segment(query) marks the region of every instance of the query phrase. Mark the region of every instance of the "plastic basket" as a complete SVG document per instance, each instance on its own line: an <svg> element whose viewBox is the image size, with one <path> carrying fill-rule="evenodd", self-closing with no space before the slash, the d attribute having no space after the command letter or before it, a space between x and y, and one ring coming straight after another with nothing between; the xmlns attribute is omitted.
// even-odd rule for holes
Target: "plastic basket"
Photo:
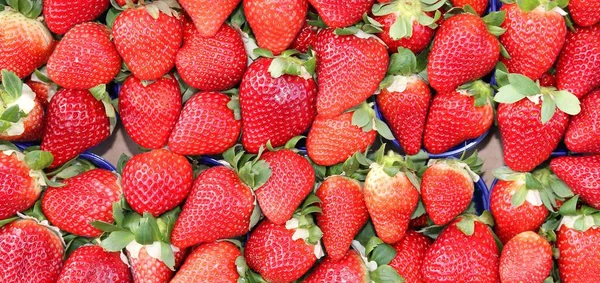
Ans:
<svg viewBox="0 0 600 283"><path fill-rule="evenodd" d="M98 168L107 170L112 171L116 171L116 169L113 165L103 158L96 154L89 152L85 152L81 154L80 153L79 158L81 158L91 162L93 164ZM21 150L23 150L28 147L36 145L38 145L34 143L14 143L16 147L20 149Z"/></svg>

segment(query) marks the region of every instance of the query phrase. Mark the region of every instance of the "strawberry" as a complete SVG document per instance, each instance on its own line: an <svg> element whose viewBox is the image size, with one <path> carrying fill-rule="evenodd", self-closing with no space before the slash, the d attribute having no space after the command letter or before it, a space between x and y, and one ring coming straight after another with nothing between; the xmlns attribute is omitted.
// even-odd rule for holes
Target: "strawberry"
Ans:
<svg viewBox="0 0 600 283"><path fill-rule="evenodd" d="M187 197L192 185L193 174L191 165L185 157L171 152L164 149L158 149L137 155L127 162L122 173L122 185L125 198L133 210L141 214L147 212L156 217L176 207Z"/></svg>
<svg viewBox="0 0 600 283"><path fill-rule="evenodd" d="M175 63L179 74L186 83L195 88L207 91L216 91L227 90L232 88L239 83L246 69L248 59L242 38L239 33L228 25L224 24L213 37L207 38L203 37L201 31L196 29L189 19L185 19L183 25L184 44L177 54ZM211 0L211 7L213 4Z"/></svg>
<svg viewBox="0 0 600 283"><path fill-rule="evenodd" d="M45 132L42 140L41 149L50 152L54 156L54 160L50 168L55 168L74 158L88 149L97 145L104 140L110 135L110 124L107 116L105 107L102 102L98 101L88 90L60 89L53 97L47 109L47 122Z"/></svg>
<svg viewBox="0 0 600 283"><path fill-rule="evenodd" d="M317 39L317 28L309 25L308 23L305 23L293 42L291 43L290 48L297 50L302 53L306 53L309 47L313 48Z"/></svg>
<svg viewBox="0 0 600 283"><path fill-rule="evenodd" d="M178 119L182 107L181 96L178 82L172 77L165 77L161 78L149 85L146 85L136 77L130 76L124 82L119 92L119 112L121 120L126 131L133 141L145 148L152 149L160 148L167 144L170 135Z"/></svg>
<svg viewBox="0 0 600 283"><path fill-rule="evenodd" d="M55 46L55 42L50 32L42 22L37 20L40 15L41 1L29 2L28 11L24 4L20 10L19 3L28 3L25 1L10 1L11 5L7 5L0 13L0 70L6 69L16 73L19 78L23 78L29 76L34 70L42 65L47 61Z"/></svg>
<svg viewBox="0 0 600 283"><path fill-rule="evenodd" d="M556 76L555 78L554 74L548 73L544 73L539 79L540 86L545 87L556 87Z"/></svg>
<svg viewBox="0 0 600 283"><path fill-rule="evenodd" d="M573 152L596 153L600 153L600 132L595 130L600 127L600 88L586 95L581 101L581 112L572 118L565 134L564 142L568 149Z"/></svg>
<svg viewBox="0 0 600 283"><path fill-rule="evenodd" d="M201 244L189 255L184 263L171 282L173 283L196 282L236 282L240 276L237 269L236 260L242 256L238 247L230 242L226 241L220 241L218 242Z"/></svg>
<svg viewBox="0 0 600 283"><path fill-rule="evenodd" d="M526 7L523 1L520 6L516 4L506 4L502 6L501 11L506 11L506 17L501 27L507 30L500 38L500 41L510 56L510 58L501 57L501 60L506 66L511 73L519 73L524 75L535 81L551 68L559 54L565 40L567 32L564 18L555 9L547 10L544 6L536 7Z"/></svg>
<svg viewBox="0 0 600 283"><path fill-rule="evenodd" d="M56 89L54 89L52 84L38 81L29 80L25 84L31 88L34 93L36 98L44 109L47 107L50 100L53 95L56 91Z"/></svg>
<svg viewBox="0 0 600 283"><path fill-rule="evenodd" d="M592 26L600 22L600 1L596 0L569 0L568 6L569 12L574 22L578 25L583 27Z"/></svg>
<svg viewBox="0 0 600 283"><path fill-rule="evenodd" d="M423 278L421 269L426 251L431 244L431 240L425 236L412 230L408 230L403 238L393 246L396 252L396 255L389 264L392 267L408 282L422 282Z"/></svg>
<svg viewBox="0 0 600 283"><path fill-rule="evenodd" d="M158 1L144 6L127 9L117 16L113 25L113 36L115 46L127 67L135 77L141 80L155 80L160 78L171 70L175 65L175 59L182 42L183 36L181 24L178 18L178 14L168 6L165 1ZM170 4L177 4L173 0ZM174 7L172 8L179 8L179 4Z"/></svg>
<svg viewBox="0 0 600 283"><path fill-rule="evenodd" d="M534 232L528 231L519 234L510 240L504 247L501 254L499 265L500 278L501 282L537 282L542 283L550 274L553 265L552 256L552 248L546 240Z"/></svg>
<svg viewBox="0 0 600 283"><path fill-rule="evenodd" d="M12 135L5 133L0 133L0 140L15 141L23 142L38 141L42 139L44 133L45 121L45 112L41 101L35 98L35 107L28 113L27 117L22 119L23 125L23 133L18 135Z"/></svg>
<svg viewBox="0 0 600 283"><path fill-rule="evenodd" d="M430 85L439 92L451 92L461 85L470 81L479 79L494 69L494 65L498 62L500 54L500 45L496 36L502 33L503 29L499 28L502 18L502 13L492 13L483 19L475 15L466 13L450 17L441 24L433 41L433 46L429 55L429 59L427 68ZM494 33L489 32L488 28L494 31ZM489 27L485 25L489 22Z"/></svg>
<svg viewBox="0 0 600 283"><path fill-rule="evenodd" d="M31 88L27 85L23 84L15 73L7 70L2 70L2 79L3 83L0 87L0 140L15 141L36 141L41 140L44 130L45 123L44 118L44 107Z"/></svg>
<svg viewBox="0 0 600 283"><path fill-rule="evenodd" d="M426 252L423 263L422 270L424 282L499 282L498 266L499 256L498 248L494 240L493 234L490 229L482 220L477 219L472 215L466 215L458 218L452 222L445 228Z"/></svg>
<svg viewBox="0 0 600 283"><path fill-rule="evenodd" d="M76 249L69 257L66 261L58 279L59 283L74 282L133 282L128 265L122 261L119 252L107 252L101 246L83 246Z"/></svg>
<svg viewBox="0 0 600 283"><path fill-rule="evenodd" d="M326 25L332 28L343 28L354 24L360 21L363 15L368 12L373 5L374 0L352 0L348 1L326 0L309 0L310 4L316 9L320 17L322 18Z"/></svg>
<svg viewBox="0 0 600 283"><path fill-rule="evenodd" d="M241 111L243 128L242 133L242 143L247 151L254 153L258 152L259 148L269 142L275 147L284 145L288 140L305 132L311 125L316 114L316 106L317 88L316 84L304 66L298 67L304 70L305 74L295 74L279 73L273 70L283 62L287 62L291 65L299 65L293 61L298 59L283 56L274 59L266 58L261 58L253 62L245 73L240 86L239 101Z"/></svg>
<svg viewBox="0 0 600 283"><path fill-rule="evenodd" d="M41 224L35 220L29 219L20 219L3 226L0 230L0 262L2 262L2 268L0 268L0 281L5 282L41 282L48 283L55 282L58 278L63 263L64 247L64 243L58 230Z"/></svg>
<svg viewBox="0 0 600 283"><path fill-rule="evenodd" d="M600 210L600 155L589 155L591 156L570 157L561 157L554 159L550 162L550 168L560 179L566 183L571 190L590 206Z"/></svg>
<svg viewBox="0 0 600 283"><path fill-rule="evenodd" d="M226 94L215 92L199 92L187 101L171 134L168 143L170 150L176 153L184 155L195 155L220 154L235 145L240 134L241 124L239 117L236 118L236 112L227 107L232 100Z"/></svg>
<svg viewBox="0 0 600 283"><path fill-rule="evenodd" d="M600 25L596 25L588 28L576 28L574 32L569 32L566 41L556 64L557 88L567 90L574 94L579 98L581 98L588 93L600 85Z"/></svg>
<svg viewBox="0 0 600 283"><path fill-rule="evenodd" d="M92 21L101 15L105 11L107 10L110 4L110 0L93 0L89 1L79 0L46 0L43 4L43 13L46 25L54 33L61 35L66 33L79 24Z"/></svg>
<svg viewBox="0 0 600 283"><path fill-rule="evenodd" d="M316 220L323 233L323 244L330 260L334 262L348 257L349 253L348 250L355 236L365 224L369 216L360 183L352 179L341 176L331 176L324 180L317 190L316 195L321 201L320 206L322 213L317 215Z"/></svg>
<svg viewBox="0 0 600 283"><path fill-rule="evenodd" d="M443 153L468 140L476 138L482 135L491 128L494 118L494 104L492 99L493 91L488 84L481 81L476 81L460 87L456 90L448 92L441 92L436 95L431 103L429 113L425 127L424 136L424 145L427 151L436 154Z"/></svg>
<svg viewBox="0 0 600 283"><path fill-rule="evenodd" d="M222 27L223 22L224 22L238 5L241 0L179 0L180 5L184 8L187 14L189 15L198 31L198 35L202 37L209 38L215 36Z"/></svg>
<svg viewBox="0 0 600 283"><path fill-rule="evenodd" d="M131 3L135 3L134 4L138 2L137 0L116 0L116 3L120 6L125 6L127 3L127 1L131 1Z"/></svg>
<svg viewBox="0 0 600 283"><path fill-rule="evenodd" d="M267 0L243 0L243 6L245 17L255 36L259 47L269 50L274 54L277 55L287 49L294 40L304 24L306 15L308 10L308 4L307 0L285 0L274 2Z"/></svg>
<svg viewBox="0 0 600 283"><path fill-rule="evenodd" d="M488 1L484 0L450 0L451 4L455 7L460 7L464 8L467 4L468 5L480 16L481 16L486 12L488 5Z"/></svg>
<svg viewBox="0 0 600 283"><path fill-rule="evenodd" d="M155 258L147 252L149 248L146 246L139 250L137 255L134 255L134 252L127 251L128 260L131 266L131 273L132 273L134 282L146 282L150 283L155 282L155 283L168 282L172 279L175 274L176 273L172 270L159 259ZM174 253L175 268L179 267L185 258L186 253L184 249Z"/></svg>
<svg viewBox="0 0 600 283"><path fill-rule="evenodd" d="M118 74L121 66L121 59L118 53L110 39L110 31L106 26L96 23L84 23L76 26L67 33L57 45L55 50L48 60L47 69L49 77L52 81L65 88L78 89L89 89L101 84L107 84Z"/></svg>
<svg viewBox="0 0 600 283"><path fill-rule="evenodd" d="M359 31L360 38L356 35L339 35L332 29L325 29L319 33L315 47L318 59L316 72L319 82L319 89L317 99L317 113L330 118L341 114L345 111L361 103L373 94L377 89L379 83L384 78L388 62L388 55L385 46L373 36L364 37L364 32Z"/></svg>
<svg viewBox="0 0 600 283"><path fill-rule="evenodd" d="M303 282L306 283L323 283L346 282L367 283L372 282L369 276L369 271L359 253L353 250L349 250L339 259L329 256L325 257L312 272Z"/></svg>

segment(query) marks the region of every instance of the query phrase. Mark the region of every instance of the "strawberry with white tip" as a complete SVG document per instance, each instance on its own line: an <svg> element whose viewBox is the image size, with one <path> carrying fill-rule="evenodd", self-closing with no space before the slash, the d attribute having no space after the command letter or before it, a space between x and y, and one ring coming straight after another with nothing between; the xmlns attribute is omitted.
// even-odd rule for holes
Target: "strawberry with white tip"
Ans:
<svg viewBox="0 0 600 283"><path fill-rule="evenodd" d="M6 70L2 70L2 85L0 85L0 140L15 141L40 141L44 132L45 120L45 111L44 102L37 98L36 94L28 85L23 83L14 72Z"/></svg>

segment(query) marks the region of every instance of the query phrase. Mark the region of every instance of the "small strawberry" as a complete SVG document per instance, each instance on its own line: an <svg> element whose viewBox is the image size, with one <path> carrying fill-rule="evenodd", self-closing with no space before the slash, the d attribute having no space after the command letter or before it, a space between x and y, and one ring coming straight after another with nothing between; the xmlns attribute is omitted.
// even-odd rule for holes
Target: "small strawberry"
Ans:
<svg viewBox="0 0 600 283"><path fill-rule="evenodd" d="M600 24L586 28L576 28L575 31L568 33L566 41L556 64L557 88L569 91L580 98L594 89L600 86Z"/></svg>
<svg viewBox="0 0 600 283"><path fill-rule="evenodd" d="M298 52L304 53L308 52L309 47L313 48L317 39L317 33L318 29L312 26L307 23L306 22L290 46L290 49L294 49L300 51Z"/></svg>
<svg viewBox="0 0 600 283"><path fill-rule="evenodd" d="M450 0L451 4L455 7L459 7L463 8L467 5L468 5L480 16L481 16L486 12L488 5L488 1L484 0Z"/></svg>
<svg viewBox="0 0 600 283"><path fill-rule="evenodd" d="M500 259L499 268L500 278L501 282L535 282L542 283L550 274L553 265L552 256L552 248L546 239L533 232L528 231L519 234L510 240L503 248Z"/></svg>
<svg viewBox="0 0 600 283"><path fill-rule="evenodd" d="M540 86L545 87L556 87L556 78L554 74L548 73L544 73L539 79Z"/></svg>
<svg viewBox="0 0 600 283"><path fill-rule="evenodd" d="M0 140L15 141L38 141L42 138L45 124L44 109L40 100L36 98L36 95L28 85L22 83L15 73L6 70L2 70L2 85L0 85Z"/></svg>
<svg viewBox="0 0 600 283"><path fill-rule="evenodd" d="M351 0L347 1L327 0L309 0L310 4L316 9L320 17L322 18L326 25L332 28L341 28L350 26L360 21L363 15L368 12L373 5L374 0Z"/></svg>
<svg viewBox="0 0 600 283"><path fill-rule="evenodd" d="M44 109L47 107L49 102L56 91L52 84L38 81L29 80L25 84L29 86L35 94L35 96L39 101L41 105Z"/></svg>
<svg viewBox="0 0 600 283"><path fill-rule="evenodd" d="M561 157L554 159L550 162L550 168L560 179L566 183L571 190L590 206L600 210L600 155L591 155L574 157L576 156Z"/></svg>
<svg viewBox="0 0 600 283"><path fill-rule="evenodd" d="M89 89L101 84L108 84L118 74L121 66L121 59L115 47L110 39L110 30L102 24L89 22L77 25L66 34L58 44L48 61L47 68L48 74L50 79L59 85L65 88L78 89Z"/></svg>
<svg viewBox="0 0 600 283"><path fill-rule="evenodd" d="M74 27L79 24L91 21L95 19L108 9L110 2L109 0L45 0L43 3L43 14L45 22L49 29L54 33L61 35L66 33Z"/></svg>
<svg viewBox="0 0 600 283"><path fill-rule="evenodd" d="M161 260L154 257L148 252L153 248L146 246L140 249L136 255L134 251L127 251L128 260L131 266L131 274L132 272L134 282L162 283L171 282L171 280L176 273L166 265ZM174 253L175 268L178 268L182 263L185 258L186 252L185 250L180 250Z"/></svg>
<svg viewBox="0 0 600 283"><path fill-rule="evenodd" d="M583 27L592 26L600 22L600 1L596 0L570 0L568 4L569 13L576 24Z"/></svg>
<svg viewBox="0 0 600 283"><path fill-rule="evenodd" d="M186 12L192 20L198 32L201 37L209 38L215 36L225 21L238 5L241 0L179 0L180 5L184 8Z"/></svg>
<svg viewBox="0 0 600 283"><path fill-rule="evenodd" d="M328 256L324 258L303 282L306 283L323 283L346 282L367 283L372 282L369 276L369 271L359 253L353 250L348 250L340 259L336 259L328 255Z"/></svg>
<svg viewBox="0 0 600 283"><path fill-rule="evenodd" d="M116 3L120 6L124 6L126 5L128 1L132 1L130 2L135 4L139 1L138 0L116 0Z"/></svg>
<svg viewBox="0 0 600 283"><path fill-rule="evenodd" d="M74 282L133 282L128 265L121 260L120 252L108 252L99 246L83 246L76 249L65 262L64 266L61 272L57 282L61 283Z"/></svg>
<svg viewBox="0 0 600 283"><path fill-rule="evenodd" d="M595 130L600 128L600 88L586 95L581 101L581 112L572 118L566 132L564 141L568 149L573 152L590 153L600 153L600 131Z"/></svg>
<svg viewBox="0 0 600 283"><path fill-rule="evenodd" d="M426 251L431 244L431 240L425 236L412 230L408 230L403 238L393 246L396 252L396 256L391 261L389 265L395 269L407 282L422 282L423 279L421 267L422 266Z"/></svg>
<svg viewBox="0 0 600 283"><path fill-rule="evenodd" d="M236 282L239 278L237 259L243 257L238 247L230 242L226 241L220 241L218 242L201 244L189 255L175 276L170 282L175 283L200 282Z"/></svg>

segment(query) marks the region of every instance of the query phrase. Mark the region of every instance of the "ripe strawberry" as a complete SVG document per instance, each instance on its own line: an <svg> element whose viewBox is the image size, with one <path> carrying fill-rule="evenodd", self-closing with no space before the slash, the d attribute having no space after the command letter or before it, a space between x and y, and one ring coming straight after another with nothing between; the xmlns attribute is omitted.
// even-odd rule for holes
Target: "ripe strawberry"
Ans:
<svg viewBox="0 0 600 283"><path fill-rule="evenodd" d="M502 6L501 11L506 11L506 17L501 27L507 29L504 34L500 36L500 41L507 51L511 58L510 59L502 57L501 60L506 66L511 73L519 73L524 75L535 81L541 77L544 73L550 69L558 56L565 40L567 32L564 18L557 11L553 10L547 11L545 7L541 7L531 10L520 7L516 4L506 4Z"/></svg>
<svg viewBox="0 0 600 283"><path fill-rule="evenodd" d="M237 269L236 260L242 255L238 247L227 241L201 244L188 256L186 260L171 282L174 283L197 282L236 282L240 276Z"/></svg>
<svg viewBox="0 0 600 283"><path fill-rule="evenodd" d="M377 90L379 82L384 78L388 63L388 55L385 46L374 37L362 38L352 35L336 35L333 29L325 29L318 34L315 50L318 58L316 73L319 80L319 87L317 99L317 113L330 118L341 114L345 111L363 102Z"/></svg>
<svg viewBox="0 0 600 283"><path fill-rule="evenodd" d="M316 195L321 201L320 206L323 212L317 215L316 220L323 233L323 244L328 255L327 259L334 262L348 257L350 253L348 250L355 236L366 223L369 216L365 203L360 183L352 179L341 176L331 176L324 180L317 190Z"/></svg>
<svg viewBox="0 0 600 283"><path fill-rule="evenodd" d="M592 26L600 22L600 1L596 0L569 0L568 6L569 12L574 22L578 25L583 27Z"/></svg>
<svg viewBox="0 0 600 283"><path fill-rule="evenodd" d="M292 43L289 48L297 50L302 53L306 53L309 47L314 47L317 39L317 34L318 28L311 26L306 22Z"/></svg>
<svg viewBox="0 0 600 283"><path fill-rule="evenodd" d="M588 93L600 85L600 25L596 25L588 28L576 28L574 32L569 32L566 41L556 64L557 85L559 89L567 90L574 94L579 98L581 98Z"/></svg>
<svg viewBox="0 0 600 283"><path fill-rule="evenodd" d="M120 256L120 252L108 252L99 246L83 246L76 249L69 257L66 261L58 279L58 283L77 282L133 282L129 268L127 264L123 262Z"/></svg>
<svg viewBox="0 0 600 283"><path fill-rule="evenodd" d="M101 84L107 84L117 75L121 67L121 59L118 53L110 39L110 31L106 26L96 23L84 23L78 25L69 31L58 44L48 61L47 70L50 79L59 85L65 88L78 89L89 89Z"/></svg>
<svg viewBox="0 0 600 283"><path fill-rule="evenodd" d="M455 220L446 227L426 252L423 262L422 270L424 282L499 282L498 266L499 256L498 248L496 244L492 233L489 227L485 224L475 219L473 215L466 215Z"/></svg>
<svg viewBox="0 0 600 283"><path fill-rule="evenodd" d="M93 0L89 1L77 0L46 0L43 4L43 13L46 25L54 33L61 35L66 33L79 24L92 21L100 16L105 11L106 11L110 4L110 0Z"/></svg>
<svg viewBox="0 0 600 283"><path fill-rule="evenodd" d="M116 3L120 6L124 6L126 5L128 0L116 0ZM132 0L130 1L135 4L139 1L135 0Z"/></svg>
<svg viewBox="0 0 600 283"><path fill-rule="evenodd" d="M60 89L53 97L47 109L47 120L45 132L42 140L41 149L50 152L54 156L54 160L50 168L55 168L78 156L86 150L97 145L108 137L110 133L109 117L107 117L105 108L102 102L98 101L88 90L82 90Z"/></svg>
<svg viewBox="0 0 600 283"><path fill-rule="evenodd" d="M146 246L139 250L137 256L128 250L127 253L128 260L131 266L131 273L132 273L134 282L156 283L171 282L171 280L176 273L172 270L159 259L155 258L148 253L148 247ZM185 250L181 250L174 253L175 268L179 267L185 258L186 252Z"/></svg>
<svg viewBox="0 0 600 283"><path fill-rule="evenodd" d="M309 0L310 4L314 7L327 26L333 28L341 28L349 26L359 22L362 18L363 14L367 13L373 5L374 0L352 0L348 1L326 0Z"/></svg>
<svg viewBox="0 0 600 283"><path fill-rule="evenodd" d="M55 282L58 278L63 262L64 248L64 243L60 235L60 232L30 219L19 219L0 228L0 261L3 265L0 269L0 281L5 282L41 282L48 283Z"/></svg>
<svg viewBox="0 0 600 283"><path fill-rule="evenodd" d="M493 91L488 84L481 81L476 81L456 90L448 92L440 92L434 98L431 104L425 127L424 138L424 145L427 151L436 154L443 153L464 142L470 139L476 138L488 131L494 121L493 96Z"/></svg>
<svg viewBox="0 0 600 283"><path fill-rule="evenodd" d="M126 79L121 88L119 94L119 112L121 120L126 131L133 141L145 148L152 149L160 148L167 144L170 135L178 119L182 107L181 96L178 82L172 77L164 77L159 79L151 84L146 86L137 77L131 76Z"/></svg>
<svg viewBox="0 0 600 283"><path fill-rule="evenodd" d="M15 73L7 70L2 70L2 76L3 84L0 88L0 140L13 141L37 141L41 140L44 130L45 123L44 118L44 109L40 100L36 98L36 95L28 85L23 84Z"/></svg>
<svg viewBox="0 0 600 283"><path fill-rule="evenodd" d="M545 87L556 87L556 79L554 75L555 74L545 73L539 78L539 80L540 86Z"/></svg>
<svg viewBox="0 0 600 283"><path fill-rule="evenodd" d="M401 240L393 246L396 251L396 255L389 264L392 267L408 282L422 282L423 278L421 269L426 251L431 244L431 240L425 236L412 230L408 230L402 240Z"/></svg>
<svg viewBox="0 0 600 283"><path fill-rule="evenodd" d="M448 92L453 91L462 84L479 79L494 69L500 55L500 43L494 34L490 33L483 19L471 14L460 14L446 19L440 26L433 41L433 46L429 55L429 59L427 68L430 85L439 92ZM490 21L500 17L495 14L489 14ZM494 21L493 26L501 24ZM495 26L494 30L502 31Z"/></svg>
<svg viewBox="0 0 600 283"><path fill-rule="evenodd" d="M209 38L216 35L224 22L241 1L239 0L179 0L180 5L183 7L192 20L198 32L201 37Z"/></svg>
<svg viewBox="0 0 600 283"><path fill-rule="evenodd" d="M499 268L500 278L501 282L535 282L542 283L550 274L553 265L552 256L552 248L546 240L534 232L528 231L519 234L513 238L504 246L500 259Z"/></svg>
<svg viewBox="0 0 600 283"><path fill-rule="evenodd" d="M484 0L450 0L451 4L455 7L463 7L467 5L474 9L476 13L480 16L482 16L485 12L488 6L488 1Z"/></svg>
<svg viewBox="0 0 600 283"><path fill-rule="evenodd" d="M31 88L34 93L36 98L44 109L48 106L49 102L56 91L52 84L41 82L30 80L25 83L30 88Z"/></svg>
<svg viewBox="0 0 600 283"><path fill-rule="evenodd" d="M255 153L270 140L273 147L282 146L292 138L301 134L308 130L316 115L316 105L317 87L312 77L308 76L285 74L280 75L270 71L276 62L283 60L298 60L290 57L277 59L261 58L253 62L244 75L240 88L239 101L241 110L243 127L242 132L242 143L248 152Z"/></svg>
<svg viewBox="0 0 600 283"><path fill-rule="evenodd" d="M336 259L328 255L324 260L320 262L312 272L303 282L306 283L323 283L346 282L366 283L371 282L369 275L369 271L359 253L353 250L348 250L340 259Z"/></svg>
<svg viewBox="0 0 600 283"><path fill-rule="evenodd" d="M590 155L592 156L568 157L560 157L552 160L550 164L551 169L560 179L566 183L571 190L590 206L600 210L600 155Z"/></svg>
<svg viewBox="0 0 600 283"><path fill-rule="evenodd" d="M187 84L195 88L207 91L216 91L227 90L232 88L239 83L246 69L248 59L242 38L239 33L228 25L224 24L213 37L207 38L203 37L202 31L196 29L189 19L185 19L183 24L184 38L184 42L182 47L177 54L176 61L175 61L178 73ZM213 1L210 1L212 6L217 4Z"/></svg>
<svg viewBox="0 0 600 283"><path fill-rule="evenodd" d="M159 1L154 3L150 3L145 6L125 10L115 18L113 29L113 35L115 47L123 59L125 64L135 77L141 80L155 80L160 78L171 70L175 65L175 59L182 42L183 36L181 24L175 11L165 7L166 2ZM156 14L150 15L151 10L159 10ZM176 4L174 8L180 7Z"/></svg>
<svg viewBox="0 0 600 283"><path fill-rule="evenodd" d="M594 129L600 128L600 88L586 95L581 102L581 112L572 118L566 132L564 141L567 147L570 151L588 153L600 153L600 132Z"/></svg>

